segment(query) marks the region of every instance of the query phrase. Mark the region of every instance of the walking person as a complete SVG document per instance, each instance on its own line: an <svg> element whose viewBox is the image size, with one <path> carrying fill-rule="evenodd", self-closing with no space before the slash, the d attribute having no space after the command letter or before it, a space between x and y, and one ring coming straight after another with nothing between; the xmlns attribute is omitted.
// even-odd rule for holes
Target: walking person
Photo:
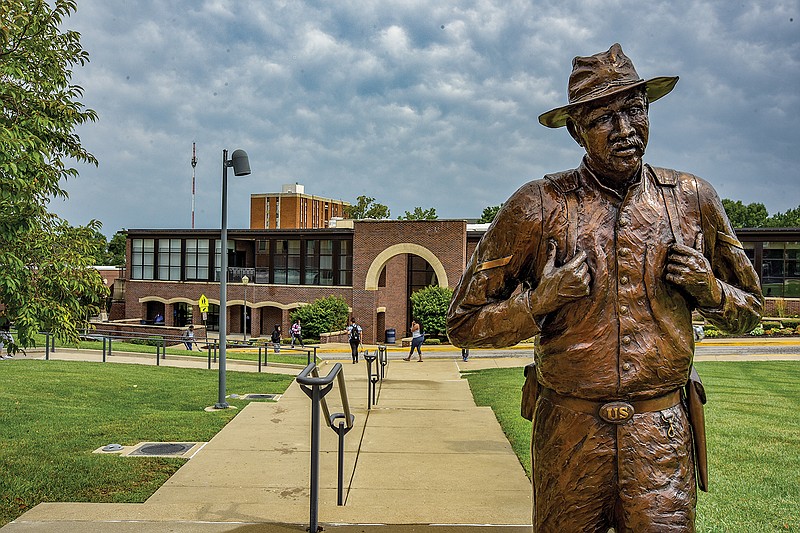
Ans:
<svg viewBox="0 0 800 533"><path fill-rule="evenodd" d="M424 360L422 358L421 347L424 341L424 335L421 328L420 324L416 321L412 320L411 326L411 330L412 338L410 351L408 357L403 359L409 362L416 348L418 355L418 362L422 362Z"/></svg>
<svg viewBox="0 0 800 533"><path fill-rule="evenodd" d="M188 329L183 332L181 336L181 339L185 346L187 350L192 351L193 349L193 345L197 345L199 351L202 351L196 341L194 334L194 325L189 325Z"/></svg>
<svg viewBox="0 0 800 533"><path fill-rule="evenodd" d="M271 342L273 343L273 347L274 353L279 353L281 344L281 329L280 325L276 324L271 335Z"/></svg>
<svg viewBox="0 0 800 533"><path fill-rule="evenodd" d="M351 348L352 356L352 361L355 365L358 361L358 349L361 342L361 337L362 329L356 322L354 316L351 320L351 325L347 328L349 336L349 343Z"/></svg>
<svg viewBox="0 0 800 533"><path fill-rule="evenodd" d="M5 359L9 359L13 358L11 351L11 345L13 342L13 337L10 331L10 323L6 320L0 328L0 360ZM6 353L4 356L2 352L4 345L6 349Z"/></svg>
<svg viewBox="0 0 800 533"><path fill-rule="evenodd" d="M302 338L302 330L299 318L293 323L290 330L291 334L291 346L293 349L295 345L295 341L299 342L300 346L304 348L304 344Z"/></svg>

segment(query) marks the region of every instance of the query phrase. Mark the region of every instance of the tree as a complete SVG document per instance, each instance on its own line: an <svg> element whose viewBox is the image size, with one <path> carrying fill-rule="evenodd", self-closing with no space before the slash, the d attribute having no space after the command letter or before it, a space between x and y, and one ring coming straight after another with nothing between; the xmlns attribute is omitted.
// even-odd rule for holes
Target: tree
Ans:
<svg viewBox="0 0 800 533"><path fill-rule="evenodd" d="M46 210L51 197L68 197L59 182L78 176L77 170L68 166L67 160L97 165L95 157L83 148L74 130L79 125L96 120L96 112L81 105L82 87L71 84L72 68L86 63L89 55L81 47L79 33L61 30L63 20L76 10L76 0L4 0L0 13L0 169L0 322L12 321L17 332L15 349L32 345L34 334L41 330L49 330L62 340L77 341L80 326L89 315L97 314L107 291L98 272L91 268L98 247L92 232L100 230L100 223L93 221L85 227L73 227Z"/></svg>
<svg viewBox="0 0 800 533"><path fill-rule="evenodd" d="M452 297L453 292L450 288L435 286L429 286L415 292L411 295L412 313L413 317L421 324L424 332L427 336L442 336L446 334L446 316L450 301Z"/></svg>
<svg viewBox="0 0 800 533"><path fill-rule="evenodd" d="M292 323L299 319L303 328L304 335L313 338L319 339L321 334L345 329L348 322L349 308L344 298L332 295L322 299L318 299L307 305L297 308L290 316Z"/></svg>
<svg viewBox="0 0 800 533"><path fill-rule="evenodd" d="M493 221L503 204L493 206L489 206L484 209L478 223L489 223L493 222Z"/></svg>
<svg viewBox="0 0 800 533"><path fill-rule="evenodd" d="M356 200L356 204L345 208L345 214L347 218L354 219L388 219L390 216L390 211L388 207L375 201L375 198L364 196L358 196Z"/></svg>
<svg viewBox="0 0 800 533"><path fill-rule="evenodd" d="M800 205L796 208L787 210L785 213L778 212L767 219L765 225L767 227L790 227L795 228L800 227Z"/></svg>
<svg viewBox="0 0 800 533"><path fill-rule="evenodd" d="M116 232L112 237L108 244L107 251L108 260L107 265L120 266L125 265L126 257L126 231L123 229Z"/></svg>
<svg viewBox="0 0 800 533"><path fill-rule="evenodd" d="M746 205L740 200L735 201L727 199L722 199L722 203L726 213L731 223L734 228L753 228L764 227L767 221L768 215L767 211L764 205L760 203L751 203Z"/></svg>
<svg viewBox="0 0 800 533"><path fill-rule="evenodd" d="M405 215L398 217L398 220L434 220L438 219L435 208L423 209L420 207L415 207L413 212L405 211Z"/></svg>

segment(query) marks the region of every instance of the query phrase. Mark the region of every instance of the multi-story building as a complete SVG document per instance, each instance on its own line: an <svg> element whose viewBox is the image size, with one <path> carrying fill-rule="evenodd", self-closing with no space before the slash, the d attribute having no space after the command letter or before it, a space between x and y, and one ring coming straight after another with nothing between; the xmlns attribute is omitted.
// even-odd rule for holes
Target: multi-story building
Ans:
<svg viewBox="0 0 800 533"><path fill-rule="evenodd" d="M315 229L263 229L229 230L226 251L228 255L228 326L231 333L246 333L252 337L268 335L276 323L288 331L291 310L329 294L343 297L364 330L364 342L383 341L386 329L395 329L399 337L406 333L410 324L409 297L417 289L433 285L453 288L460 278L467 260L482 232L469 230L464 220L405 221L377 220L358 220L336 224L347 226ZM129 233L126 293L126 318L151 320L158 314L164 315L168 326L181 326L204 323L197 303L204 294L210 303L205 323L210 331L218 330L221 244L219 230L148 230L130 229ZM248 278L248 285L242 283L243 275Z"/></svg>
<svg viewBox="0 0 800 533"><path fill-rule="evenodd" d="M304 185L296 184L283 185L281 193L252 194L250 201L250 229L314 229L327 227L332 219L343 218L345 208L351 204L343 201L304 194Z"/></svg>
<svg viewBox="0 0 800 533"><path fill-rule="evenodd" d="M202 294L211 302L205 321L208 330L218 329L220 260L223 248L228 255L228 332L245 333L252 337L267 336L276 323L288 332L291 310L331 294L343 297L364 330L365 343L383 341L386 329L395 329L399 338L407 334L411 322L409 296L417 289L432 285L454 288L487 225L468 225L465 220L407 221L395 220L338 220L345 203L305 195L297 184L279 194L251 196L251 228L228 230L228 242L222 245L219 230L170 230L132 229L127 231L127 257L125 289L125 318L151 321L160 312L170 327L204 323L197 304ZM769 312L800 313L800 228L777 229L744 229L736 232L761 278ZM241 283L245 275L250 283Z"/></svg>

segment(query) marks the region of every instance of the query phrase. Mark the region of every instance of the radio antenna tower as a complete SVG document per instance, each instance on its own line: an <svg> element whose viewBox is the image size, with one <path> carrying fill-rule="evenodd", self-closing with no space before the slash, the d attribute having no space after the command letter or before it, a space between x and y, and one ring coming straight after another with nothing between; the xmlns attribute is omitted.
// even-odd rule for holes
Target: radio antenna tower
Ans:
<svg viewBox="0 0 800 533"><path fill-rule="evenodd" d="M197 164L196 151L195 142L193 142L191 163L192 169L192 188L191 221L191 228L194 229L195 227L195 168Z"/></svg>

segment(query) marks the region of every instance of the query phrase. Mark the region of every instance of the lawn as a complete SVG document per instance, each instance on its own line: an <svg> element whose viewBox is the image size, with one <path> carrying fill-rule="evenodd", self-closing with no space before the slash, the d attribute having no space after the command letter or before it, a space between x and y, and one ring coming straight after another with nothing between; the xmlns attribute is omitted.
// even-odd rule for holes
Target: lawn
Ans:
<svg viewBox="0 0 800 533"><path fill-rule="evenodd" d="M706 409L709 456L710 493L699 492L697 530L704 532L741 532L800 531L800 422L797 415L800 410L800 362L786 361L766 361L762 362L700 362L696 365L705 385L709 399ZM519 416L522 380L522 369L491 369L466 373L477 404L491 406L521 462L530 476L530 423Z"/></svg>
<svg viewBox="0 0 800 533"><path fill-rule="evenodd" d="M204 412L205 407L216 403L218 391L218 371L134 365L28 360L18 358L0 364L0 527L42 501L143 502L183 464L183 459L137 457L131 458L94 454L93 450L110 443L132 445L142 441L209 441L239 410ZM229 393L284 393L294 376L228 371L227 388ZM242 408L248 401L230 399L229 404Z"/></svg>

